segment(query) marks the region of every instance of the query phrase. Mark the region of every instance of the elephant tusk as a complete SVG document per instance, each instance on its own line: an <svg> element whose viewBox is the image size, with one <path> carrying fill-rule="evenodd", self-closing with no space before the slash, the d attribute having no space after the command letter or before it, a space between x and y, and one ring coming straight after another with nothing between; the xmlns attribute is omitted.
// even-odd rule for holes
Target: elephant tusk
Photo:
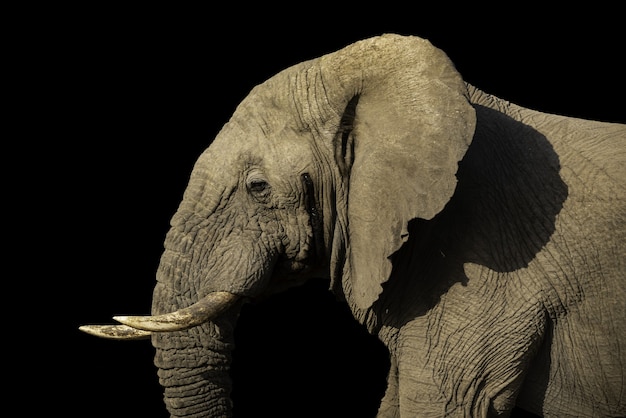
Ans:
<svg viewBox="0 0 626 418"><path fill-rule="evenodd" d="M136 340L145 339L150 338L151 332L137 329L124 325L86 325L79 327L79 330L91 335L103 338L122 340Z"/></svg>
<svg viewBox="0 0 626 418"><path fill-rule="evenodd" d="M240 297L229 292L214 292L209 294L197 302L190 306L170 313L153 316L115 316L113 319L121 323L136 329L140 330L160 332L169 331L178 331L187 329L198 325L208 321L217 316L233 305Z"/></svg>

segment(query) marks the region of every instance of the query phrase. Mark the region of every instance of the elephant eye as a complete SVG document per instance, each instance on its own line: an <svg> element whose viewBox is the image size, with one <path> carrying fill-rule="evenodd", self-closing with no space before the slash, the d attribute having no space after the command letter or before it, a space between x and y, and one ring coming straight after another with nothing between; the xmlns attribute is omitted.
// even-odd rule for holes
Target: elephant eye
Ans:
<svg viewBox="0 0 626 418"><path fill-rule="evenodd" d="M247 186L249 193L253 196L258 200L262 200L266 199L269 194L271 188L268 182L261 178L256 177L248 178Z"/></svg>
<svg viewBox="0 0 626 418"><path fill-rule="evenodd" d="M268 186L267 182L263 180L254 180L250 182L249 187L250 191L256 193L263 192Z"/></svg>

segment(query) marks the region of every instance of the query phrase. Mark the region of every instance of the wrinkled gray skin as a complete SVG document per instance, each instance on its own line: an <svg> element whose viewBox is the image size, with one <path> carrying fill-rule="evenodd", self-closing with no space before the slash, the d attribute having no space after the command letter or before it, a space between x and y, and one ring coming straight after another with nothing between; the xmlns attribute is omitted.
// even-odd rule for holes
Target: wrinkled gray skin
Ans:
<svg viewBox="0 0 626 418"><path fill-rule="evenodd" d="M183 201L171 222L154 289L153 315L176 311L217 290L256 299L316 277L330 279L332 292L347 302L356 319L388 347L391 359L388 387L379 410L380 417L507 416L515 405L542 416L626 416L626 126L564 117L522 108L465 84L445 54L420 38L386 35L356 43L337 52L291 67L253 89L194 167ZM228 372L239 303L217 319L185 331L152 333L166 406L172 416L223 417L232 413Z"/></svg>

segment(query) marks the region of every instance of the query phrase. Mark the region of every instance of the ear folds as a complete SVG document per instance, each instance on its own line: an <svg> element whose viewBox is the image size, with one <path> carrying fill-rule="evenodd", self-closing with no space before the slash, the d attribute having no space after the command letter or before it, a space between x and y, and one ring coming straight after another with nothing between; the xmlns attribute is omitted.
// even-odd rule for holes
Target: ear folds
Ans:
<svg viewBox="0 0 626 418"><path fill-rule="evenodd" d="M475 124L474 109L468 101L465 84L445 54L420 38L387 35L338 51L333 71L358 69L356 81L360 87L346 89L351 92L334 141L335 157L341 173L348 180L347 224L348 246L342 281L345 295L363 310L370 307L382 291L382 285L390 276L392 267L390 258L408 239L408 222L415 218L430 219L443 209L455 190L457 167L471 141ZM342 73L344 88L351 85Z"/></svg>
<svg viewBox="0 0 626 418"><path fill-rule="evenodd" d="M339 127L333 141L333 147L335 154L335 159L342 177L347 178L351 169L354 158L354 125L356 113L356 108L359 99L359 95L355 95L349 100L340 120Z"/></svg>

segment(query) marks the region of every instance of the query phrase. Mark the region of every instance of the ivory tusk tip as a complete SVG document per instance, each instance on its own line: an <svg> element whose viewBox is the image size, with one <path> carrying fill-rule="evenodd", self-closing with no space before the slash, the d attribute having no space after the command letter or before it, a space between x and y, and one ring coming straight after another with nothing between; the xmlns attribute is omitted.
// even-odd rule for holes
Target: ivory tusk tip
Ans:
<svg viewBox="0 0 626 418"><path fill-rule="evenodd" d="M149 331L145 331L126 326L127 325L84 325L77 328L81 331L94 336L108 339L125 340L137 340L149 338L151 334Z"/></svg>
<svg viewBox="0 0 626 418"><path fill-rule="evenodd" d="M102 336L102 331L105 326L97 325L82 325L84 326L79 326L79 330L88 334L96 336Z"/></svg>
<svg viewBox="0 0 626 418"><path fill-rule="evenodd" d="M78 329L83 332L87 333L91 333L91 331L90 326L86 326L82 325L84 326L79 326L79 328Z"/></svg>
<svg viewBox="0 0 626 418"><path fill-rule="evenodd" d="M129 316L123 315L125 316L114 316L113 319L118 322L127 326L139 329L146 329L141 325L145 326L145 322L150 322L151 316Z"/></svg>

